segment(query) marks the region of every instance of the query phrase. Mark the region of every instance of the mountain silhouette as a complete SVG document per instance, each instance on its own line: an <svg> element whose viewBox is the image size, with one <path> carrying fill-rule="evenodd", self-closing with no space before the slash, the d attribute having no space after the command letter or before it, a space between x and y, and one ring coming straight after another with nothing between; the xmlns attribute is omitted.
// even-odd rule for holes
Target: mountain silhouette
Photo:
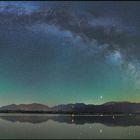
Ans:
<svg viewBox="0 0 140 140"><path fill-rule="evenodd" d="M18 104L20 105L13 104L1 107L0 108L0 112L14 112L19 113L17 112L25 113L23 112L36 113L34 112L41 113L60 113L65 114L69 113L78 114L97 114L95 115L102 114L128 114L132 113L133 114L138 113L136 114L140 113L140 103L122 102L108 102L100 105L86 104L82 103L70 104L63 104L52 107L50 107L46 105L36 103L30 104Z"/></svg>
<svg viewBox="0 0 140 140"><path fill-rule="evenodd" d="M41 104L35 103L31 103L33 104L18 104L20 105L13 104L1 107L0 106L0 110L9 110L14 111L18 110L29 111L47 111L48 107L48 106Z"/></svg>

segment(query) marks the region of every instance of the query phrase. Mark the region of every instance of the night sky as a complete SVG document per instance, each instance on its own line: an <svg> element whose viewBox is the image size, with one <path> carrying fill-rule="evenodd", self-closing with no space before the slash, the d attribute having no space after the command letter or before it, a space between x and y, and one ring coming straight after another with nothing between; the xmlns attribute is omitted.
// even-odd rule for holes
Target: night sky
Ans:
<svg viewBox="0 0 140 140"><path fill-rule="evenodd" d="M140 102L140 20L140 2L61 2L1 2L0 3L0 106L15 103L32 103L34 102L46 104L51 106L54 105L66 103L73 103L82 102L88 104L99 104L111 101L123 101Z"/></svg>

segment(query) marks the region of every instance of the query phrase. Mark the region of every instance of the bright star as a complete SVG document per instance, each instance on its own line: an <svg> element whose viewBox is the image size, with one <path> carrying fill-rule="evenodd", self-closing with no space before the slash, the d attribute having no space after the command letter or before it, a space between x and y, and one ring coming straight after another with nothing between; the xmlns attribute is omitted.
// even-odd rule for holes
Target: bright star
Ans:
<svg viewBox="0 0 140 140"><path fill-rule="evenodd" d="M103 96L100 96L100 99L103 99Z"/></svg>

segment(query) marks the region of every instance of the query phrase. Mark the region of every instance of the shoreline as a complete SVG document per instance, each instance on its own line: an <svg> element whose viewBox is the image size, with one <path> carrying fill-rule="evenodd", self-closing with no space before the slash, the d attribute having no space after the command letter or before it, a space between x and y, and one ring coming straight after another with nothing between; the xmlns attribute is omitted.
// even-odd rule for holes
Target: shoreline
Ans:
<svg viewBox="0 0 140 140"><path fill-rule="evenodd" d="M54 115L59 116L73 116L71 117L80 116L93 116L98 117L96 116L101 117L107 117L112 116L110 117L116 116L114 117L127 116L140 116L140 113L130 113L126 114L128 113L120 114L114 114L116 113L112 114L95 114L81 113L82 114L78 113L46 113L42 112L44 113L32 112L0 112L0 115L5 114L11 115L9 114L16 115L49 115L49 116L53 115L54 117Z"/></svg>

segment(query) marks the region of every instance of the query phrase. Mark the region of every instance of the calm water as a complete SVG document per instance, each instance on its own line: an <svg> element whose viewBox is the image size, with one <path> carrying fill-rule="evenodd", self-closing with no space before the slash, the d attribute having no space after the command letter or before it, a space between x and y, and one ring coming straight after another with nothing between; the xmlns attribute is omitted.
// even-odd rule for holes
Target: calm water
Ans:
<svg viewBox="0 0 140 140"><path fill-rule="evenodd" d="M45 139L50 138L64 139L62 138L76 139L80 139L85 138L92 139L97 138L95 139L101 138L108 139L115 138L120 139L118 138L131 139L139 139L140 137L140 116L87 116L79 116L57 115L47 115L17 114L0 114L0 138L8 138L17 139L21 138L28 139L33 138L37 139L42 138L40 139L47 138Z"/></svg>

